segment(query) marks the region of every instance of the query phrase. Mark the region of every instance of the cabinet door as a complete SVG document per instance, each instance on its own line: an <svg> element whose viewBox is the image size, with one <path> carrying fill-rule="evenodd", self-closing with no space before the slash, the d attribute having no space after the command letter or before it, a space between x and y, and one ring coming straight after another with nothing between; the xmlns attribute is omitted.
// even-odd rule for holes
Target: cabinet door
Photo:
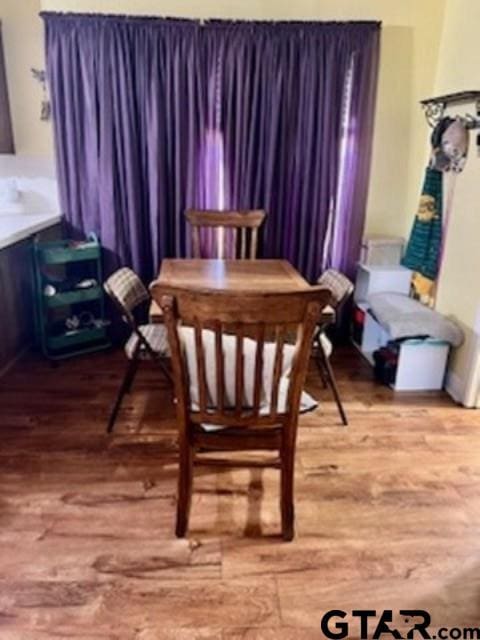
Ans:
<svg viewBox="0 0 480 640"><path fill-rule="evenodd" d="M0 250L0 365L0 375L11 362L25 349L32 345L34 341L35 324L34 319L34 286L32 252L32 236ZM38 237L43 240L60 238L62 232L61 225L57 224L41 232Z"/></svg>
<svg viewBox="0 0 480 640"><path fill-rule="evenodd" d="M31 238L0 250L0 290L2 294L1 298L0 329L0 371L20 353L22 349L30 345L33 339L34 324L31 250Z"/></svg>

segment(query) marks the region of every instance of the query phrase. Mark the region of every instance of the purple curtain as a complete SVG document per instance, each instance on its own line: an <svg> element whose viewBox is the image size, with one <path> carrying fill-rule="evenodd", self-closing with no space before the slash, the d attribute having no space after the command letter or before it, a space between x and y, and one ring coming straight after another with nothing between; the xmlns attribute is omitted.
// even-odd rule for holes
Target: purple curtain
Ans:
<svg viewBox="0 0 480 640"><path fill-rule="evenodd" d="M349 270L358 256L367 189L378 55L379 25L375 23L276 23L166 20L153 18L45 13L47 66L52 98L61 199L67 219L76 230L96 230L118 264L130 264L147 279L156 273L162 257L189 255L190 242L184 219L185 208L265 208L269 213L260 249L265 257L286 257L312 280L330 263ZM344 144L349 135L355 138L355 146Z"/></svg>

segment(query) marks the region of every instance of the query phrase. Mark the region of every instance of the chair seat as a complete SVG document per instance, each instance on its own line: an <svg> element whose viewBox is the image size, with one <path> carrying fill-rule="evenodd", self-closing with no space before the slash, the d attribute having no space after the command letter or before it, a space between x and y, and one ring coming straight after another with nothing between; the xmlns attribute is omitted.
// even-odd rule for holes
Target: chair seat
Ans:
<svg viewBox="0 0 480 640"><path fill-rule="evenodd" d="M168 343L167 331L165 325L161 324L146 324L138 327L142 335L149 344L156 355L160 356L169 357L170 353ZM125 345L125 352L129 360L133 358L138 345L139 339L137 334L133 332ZM142 344L138 355L142 359L151 359L152 355Z"/></svg>
<svg viewBox="0 0 480 640"><path fill-rule="evenodd" d="M319 338L321 344L326 357L330 358L331 355L333 350L333 347L331 342L324 332L321 332Z"/></svg>

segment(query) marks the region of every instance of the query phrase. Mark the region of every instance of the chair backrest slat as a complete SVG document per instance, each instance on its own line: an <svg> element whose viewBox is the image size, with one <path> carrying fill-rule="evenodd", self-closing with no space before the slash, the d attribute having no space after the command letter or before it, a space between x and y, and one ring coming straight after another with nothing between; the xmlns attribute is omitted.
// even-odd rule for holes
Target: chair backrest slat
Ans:
<svg viewBox="0 0 480 640"><path fill-rule="evenodd" d="M225 240L226 236L225 231L227 230L223 226L219 226L219 227L215 229L216 245L216 255L217 259L224 259Z"/></svg>
<svg viewBox="0 0 480 640"><path fill-rule="evenodd" d="M271 406L273 415L278 415L278 407L279 387L282 370L283 362L284 330L284 325L277 325L276 329L275 344L275 350L273 374L273 380L272 384L270 406Z"/></svg>
<svg viewBox="0 0 480 640"><path fill-rule="evenodd" d="M250 253L250 259L255 259L256 255L257 255L258 235L258 229L254 228L251 231Z"/></svg>
<svg viewBox="0 0 480 640"><path fill-rule="evenodd" d="M200 254L200 232L199 227L195 226L193 227L192 228L192 232L193 252L194 256L199 256Z"/></svg>
<svg viewBox="0 0 480 640"><path fill-rule="evenodd" d="M258 325L255 332L256 346L255 360L254 381L253 415L259 416L262 397L262 381L263 377L264 355L265 327L263 323Z"/></svg>
<svg viewBox="0 0 480 640"><path fill-rule="evenodd" d="M246 253L247 237L246 239L247 230L244 226L241 230L241 244L240 257L243 261L246 257Z"/></svg>
<svg viewBox="0 0 480 640"><path fill-rule="evenodd" d="M215 257L219 259L223 259L228 257L244 259L256 259L258 247L258 229L263 223L267 213L262 210L228 211L202 210L187 210L185 215L192 229L192 250L194 258L209 257ZM202 256L202 230L206 233L213 230L213 243L207 241L207 245L211 245L215 256ZM240 243L237 234L238 229L240 233Z"/></svg>
<svg viewBox="0 0 480 640"><path fill-rule="evenodd" d="M222 412L225 405L225 376L224 357L222 339L222 330L221 323L217 322L215 324L215 343L216 365L216 378L217 402L218 410Z"/></svg>
<svg viewBox="0 0 480 640"><path fill-rule="evenodd" d="M235 376L235 413L237 416L241 416L244 403L244 363L243 344L244 346L243 326L239 325L236 329L236 353Z"/></svg>
<svg viewBox="0 0 480 640"><path fill-rule="evenodd" d="M198 389L200 413L202 418L206 418L207 414L208 390L206 377L205 358L203 344L202 326L200 322L194 322L197 373Z"/></svg>
<svg viewBox="0 0 480 640"><path fill-rule="evenodd" d="M183 397L186 403L179 415L187 416L191 422L228 426L247 427L259 425L293 425L292 416L298 416L298 405L305 378L313 334L322 310L330 301L330 291L316 286L299 292L255 293L250 291L231 293L219 290L194 290L166 287L157 282L151 285L152 294L163 310L169 337L177 346L186 327L193 327L199 404L198 410L188 404L188 394L176 392L177 398ZM179 349L173 348L172 353L175 386L185 385L189 377L186 359ZM282 382L282 374L291 362L287 382ZM231 381L226 379L225 374L235 376ZM265 387L269 379L272 387ZM211 354L207 362L205 354Z"/></svg>

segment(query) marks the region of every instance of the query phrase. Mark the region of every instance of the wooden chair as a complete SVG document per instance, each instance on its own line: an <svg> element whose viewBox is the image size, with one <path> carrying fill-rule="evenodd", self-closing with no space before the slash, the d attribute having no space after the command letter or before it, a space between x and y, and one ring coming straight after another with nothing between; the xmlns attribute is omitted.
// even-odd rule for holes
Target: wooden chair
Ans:
<svg viewBox="0 0 480 640"><path fill-rule="evenodd" d="M183 538L187 533L192 490L194 465L250 466L275 467L281 472L281 517L283 538L291 541L294 535L294 458L299 407L311 351L313 334L322 310L330 301L330 292L317 286L301 292L263 293L230 293L225 291L172 289L153 283L151 287L152 295L162 308L168 333L175 390L180 449L176 535ZM266 460L229 462L224 459L202 458L202 452L259 450L276 451L277 455ZM195 372L198 379L198 406L192 404L189 372L184 351L184 327L193 327ZM287 339L293 346L289 349L294 351L291 372L287 380L288 392L283 394L284 406L280 402L280 382ZM235 362L235 381L230 380L230 391L234 388L234 401L227 399L228 381L224 379L226 362ZM245 339L254 338L254 355L250 352L252 367L245 377ZM273 372L271 388L266 390L263 382L264 362L268 355ZM205 340L210 332L210 361L206 357ZM218 430L205 430L205 424L223 427ZM215 380L214 391L208 386L207 379ZM252 393L247 401L247 385ZM217 396L212 404L212 393ZM231 350L232 340L236 347Z"/></svg>
<svg viewBox="0 0 480 640"><path fill-rule="evenodd" d="M211 257L222 259L229 256L228 245L230 240L232 259L255 259L257 255L258 230L267 215L264 210L229 211L201 210L187 210L185 215L192 228L193 258L201 258L201 229L210 229L215 231L215 239L216 255Z"/></svg>
<svg viewBox="0 0 480 640"><path fill-rule="evenodd" d="M107 428L108 434L112 431L124 395L130 391L138 366L139 360L149 359L157 362L169 381L171 381L171 375L161 360L169 356L167 334L165 325L159 324L138 324L137 318L140 307L151 299L147 290L139 278L131 269L125 267L118 270L108 278L104 285L104 289L120 312L123 320L133 330L125 346L125 351L128 361L128 365L115 402L111 412Z"/></svg>
<svg viewBox="0 0 480 640"><path fill-rule="evenodd" d="M328 326L324 324L318 326L315 333L314 340L316 347L316 360L319 371L325 386L329 386L332 391L342 422L344 426L348 426L348 420L340 396L334 373L330 361L330 357L333 350L333 347L325 332ZM333 269L329 269L323 273L317 281L317 284L330 290L332 295L331 302L332 307L336 310L340 308L352 293L354 288L353 283L343 274Z"/></svg>

